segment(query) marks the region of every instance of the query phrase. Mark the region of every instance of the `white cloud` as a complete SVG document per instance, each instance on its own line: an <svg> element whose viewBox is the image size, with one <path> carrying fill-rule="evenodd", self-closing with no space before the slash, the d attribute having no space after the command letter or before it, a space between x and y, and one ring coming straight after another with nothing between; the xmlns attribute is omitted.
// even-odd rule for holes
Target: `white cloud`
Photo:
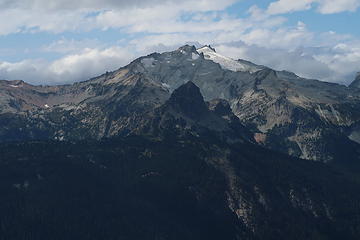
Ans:
<svg viewBox="0 0 360 240"><path fill-rule="evenodd" d="M302 0L298 1L290 0L279 0L275 2L273 2L271 3L268 8L267 13L270 14L279 14L297 11L306 10L310 9L312 4L315 1L313 0Z"/></svg>
<svg viewBox="0 0 360 240"><path fill-rule="evenodd" d="M127 49L115 47L104 49L85 49L80 53L66 56L53 62L49 62L42 60L26 60L16 63L0 62L0 79L24 79L28 82L35 84L55 84L66 83L83 80L96 76L105 72L117 69L121 66L125 65L134 59L134 55Z"/></svg>
<svg viewBox="0 0 360 240"><path fill-rule="evenodd" d="M352 12L357 10L360 6L360 0L303 0L299 1L291 0L279 0L270 4L267 10L267 13L272 15L277 14L281 14L293 12L297 11L310 10L313 6L317 6L317 11L323 14L330 14L348 11Z"/></svg>
<svg viewBox="0 0 360 240"><path fill-rule="evenodd" d="M291 71L303 77L345 84L349 84L354 79L355 73L360 70L360 42L349 41L345 44L343 43L330 47L299 47L293 50L274 48L260 47L257 45L250 45L240 41L241 42L217 44L215 47L218 52L236 59L244 59L252 61L255 63L273 68L277 70L284 70Z"/></svg>
<svg viewBox="0 0 360 240"><path fill-rule="evenodd" d="M320 0L318 10L320 13L327 14L340 13L338 12L348 11L353 12L357 10L360 6L360 0Z"/></svg>
<svg viewBox="0 0 360 240"><path fill-rule="evenodd" d="M339 75L345 77L360 70L359 64L360 62L360 42L350 42L348 43L342 43L338 44L315 55L316 59L326 64L331 69Z"/></svg>
<svg viewBox="0 0 360 240"><path fill-rule="evenodd" d="M89 30L92 25L94 25L93 20L94 19L86 18L86 12L80 11L59 11L55 12L38 10L34 10L30 11L22 9L0 9L0 35L7 35L12 33L23 32L34 32L43 31L55 33L60 33L66 31L74 31L78 29Z"/></svg>
<svg viewBox="0 0 360 240"><path fill-rule="evenodd" d="M150 27L154 32L158 31L170 31L172 24L178 24L177 31L181 31L187 28L186 24L181 25L177 20L183 12L197 13L223 10L238 0L197 0L199 1L185 0L180 2L173 0L135 0L131 1L123 0L118 1L114 0L107 0L103 1L95 0L81 0L77 1L63 0L20 0L18 1L10 1L0 2L0 35L6 35L11 33L22 32L47 31L47 32L60 33L66 31L88 31L94 29L122 28L127 27L134 32L138 32L146 30Z"/></svg>
<svg viewBox="0 0 360 240"><path fill-rule="evenodd" d="M63 37L61 39L57 40L46 46L43 46L42 49L46 52L52 52L66 54L72 53L76 53L83 50L91 48L98 48L103 45L105 44L103 43L96 39L85 39L81 40L67 39Z"/></svg>
<svg viewBox="0 0 360 240"><path fill-rule="evenodd" d="M75 1L69 0L18 0L14 1L10 0L2 0L0 3L0 7L3 9L11 9L15 8L19 9L36 10L47 10L45 11L54 10L61 10L96 9L117 8L115 7L123 8L127 8L137 6L141 6L141 7L154 5L155 4L161 4L169 2L174 2L174 0L134 0L130 1L126 0L79 0Z"/></svg>
<svg viewBox="0 0 360 240"><path fill-rule="evenodd" d="M307 31L303 25L292 28L279 28L275 30L263 28L254 29L242 35L241 40L248 44L253 44L264 47L271 48L285 49L292 50L300 46L308 44L312 41L313 37L313 33Z"/></svg>

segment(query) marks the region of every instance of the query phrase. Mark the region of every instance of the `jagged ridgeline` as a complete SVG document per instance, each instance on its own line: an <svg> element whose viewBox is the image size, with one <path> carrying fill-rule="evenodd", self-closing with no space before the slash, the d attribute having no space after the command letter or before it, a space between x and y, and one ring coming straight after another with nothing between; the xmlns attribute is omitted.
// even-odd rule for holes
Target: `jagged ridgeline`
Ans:
<svg viewBox="0 0 360 240"><path fill-rule="evenodd" d="M221 55L209 46L198 49L191 46L184 46L173 52L151 54L140 58L120 69L86 81L64 86L33 86L21 81L0 81L0 190L0 240L17 239L191 239L360 239L360 200L358 167L360 144L360 90L355 86L357 79L350 87L301 78L292 73L277 71L242 60L234 60Z"/></svg>

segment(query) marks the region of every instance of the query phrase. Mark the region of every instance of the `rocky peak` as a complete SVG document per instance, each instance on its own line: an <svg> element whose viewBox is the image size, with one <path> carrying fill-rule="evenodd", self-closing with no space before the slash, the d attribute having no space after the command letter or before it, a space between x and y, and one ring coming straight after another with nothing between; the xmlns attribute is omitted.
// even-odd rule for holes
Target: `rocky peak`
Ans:
<svg viewBox="0 0 360 240"><path fill-rule="evenodd" d="M201 93L200 94L200 89L192 82L190 81L185 84L181 86L173 92L168 102L168 106L169 105L176 111L183 114L188 117L193 119L197 119L207 113L208 109Z"/></svg>
<svg viewBox="0 0 360 240"><path fill-rule="evenodd" d="M181 47L177 50L183 53L194 53L196 52L196 48L195 46L185 45Z"/></svg>
<svg viewBox="0 0 360 240"><path fill-rule="evenodd" d="M356 75L355 79L349 86L349 87L356 88L360 88L360 73L359 71Z"/></svg>

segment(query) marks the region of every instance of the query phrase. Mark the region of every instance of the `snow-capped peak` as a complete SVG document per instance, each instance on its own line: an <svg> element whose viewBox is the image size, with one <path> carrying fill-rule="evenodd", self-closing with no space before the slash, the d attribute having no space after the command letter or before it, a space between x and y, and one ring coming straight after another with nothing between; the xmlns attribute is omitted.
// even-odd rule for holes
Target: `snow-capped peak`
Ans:
<svg viewBox="0 0 360 240"><path fill-rule="evenodd" d="M222 55L216 52L216 50L210 46L205 46L196 50L199 53L203 53L205 59L210 60L219 64L220 64L223 69L227 69L232 71L236 71L248 72L253 73L258 71L262 69L261 68L249 63L250 64L248 64L244 62L240 62L228 57Z"/></svg>

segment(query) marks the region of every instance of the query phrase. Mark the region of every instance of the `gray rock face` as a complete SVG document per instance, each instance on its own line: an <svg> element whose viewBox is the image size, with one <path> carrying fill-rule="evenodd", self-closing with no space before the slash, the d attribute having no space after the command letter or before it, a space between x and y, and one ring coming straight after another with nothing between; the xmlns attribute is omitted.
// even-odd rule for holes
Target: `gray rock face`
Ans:
<svg viewBox="0 0 360 240"><path fill-rule="evenodd" d="M220 99L229 103L232 111L248 129L251 129L254 138L263 146L302 158L327 162L335 160L348 159L357 160L360 144L360 89L336 84L301 78L292 73L284 71L277 71L242 60L236 61L219 55L212 48L206 47L197 50L192 46L184 46L175 51L163 53L154 53L136 60L119 70L82 82L71 85L57 86L32 86L20 81L0 81L0 141L46 138L64 140L93 138L97 139L117 135L125 135L136 129L140 129L146 114L163 105L177 88L190 81L198 86L205 101ZM192 114L192 109L189 105L187 111ZM221 111L215 108L215 112Z"/></svg>
<svg viewBox="0 0 360 240"><path fill-rule="evenodd" d="M209 111L205 103L198 87L193 83L189 81L174 91L170 98L168 102L176 112L182 113L183 115L192 119L200 119L204 117Z"/></svg>
<svg viewBox="0 0 360 240"><path fill-rule="evenodd" d="M358 72L355 79L349 86L349 87L354 88L360 88L360 72Z"/></svg>

